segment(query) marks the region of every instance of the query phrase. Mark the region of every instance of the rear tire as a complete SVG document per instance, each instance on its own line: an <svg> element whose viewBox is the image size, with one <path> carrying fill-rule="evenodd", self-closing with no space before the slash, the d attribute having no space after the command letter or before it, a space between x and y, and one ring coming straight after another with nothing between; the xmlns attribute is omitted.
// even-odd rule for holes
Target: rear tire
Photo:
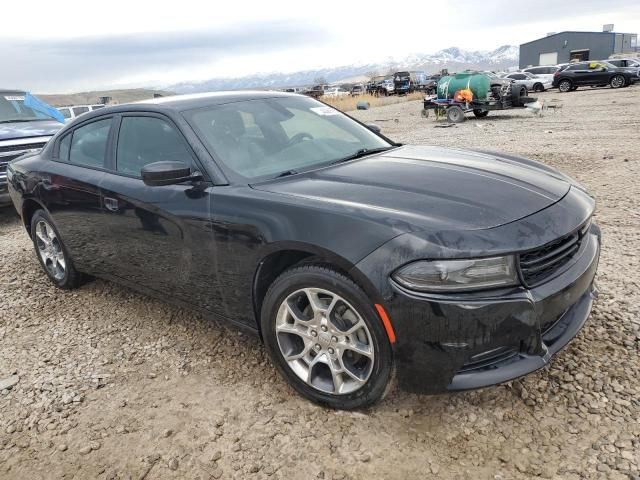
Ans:
<svg viewBox="0 0 640 480"><path fill-rule="evenodd" d="M371 301L360 287L343 274L329 266L321 264L301 264L286 271L277 278L267 292L261 311L261 327L266 349L277 369L298 393L316 403L336 409L357 409L369 406L380 400L386 392L394 370L393 356L390 342L382 323ZM353 348L358 348L361 353L357 353Z"/></svg>
<svg viewBox="0 0 640 480"><path fill-rule="evenodd" d="M463 109L457 105L453 105L447 109L447 120L451 123L463 123L466 119Z"/></svg>
<svg viewBox="0 0 640 480"><path fill-rule="evenodd" d="M540 92L544 92L544 87L542 83L535 83L533 87L533 91L538 93Z"/></svg>
<svg viewBox="0 0 640 480"><path fill-rule="evenodd" d="M572 90L573 86L572 82L570 80L564 79L566 80L561 80L558 85L558 88L560 92L564 93L568 92Z"/></svg>
<svg viewBox="0 0 640 480"><path fill-rule="evenodd" d="M35 212L32 217L30 231L36 254L41 265L50 281L59 288L64 289L71 289L76 288L82 284L82 274L76 271L71 258L53 221L47 212L40 209Z"/></svg>

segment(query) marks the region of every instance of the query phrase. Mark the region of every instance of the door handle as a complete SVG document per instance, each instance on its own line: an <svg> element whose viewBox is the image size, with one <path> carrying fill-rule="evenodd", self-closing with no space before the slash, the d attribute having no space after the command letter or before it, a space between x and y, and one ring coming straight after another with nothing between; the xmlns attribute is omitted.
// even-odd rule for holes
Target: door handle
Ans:
<svg viewBox="0 0 640 480"><path fill-rule="evenodd" d="M104 197L104 204L107 209L113 212L114 212L118 211L119 207L118 206L118 200L113 198L108 197Z"/></svg>

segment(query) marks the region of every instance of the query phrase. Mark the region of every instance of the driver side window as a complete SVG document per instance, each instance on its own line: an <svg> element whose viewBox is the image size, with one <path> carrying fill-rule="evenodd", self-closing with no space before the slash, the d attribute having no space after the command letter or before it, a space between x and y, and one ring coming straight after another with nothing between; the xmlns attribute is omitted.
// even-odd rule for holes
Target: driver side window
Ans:
<svg viewBox="0 0 640 480"><path fill-rule="evenodd" d="M348 142L358 142L359 140L348 132L329 122L324 121L322 117L323 113L314 113L308 110L303 110L291 108L291 111L295 113L295 116L288 120L281 122L281 125L289 139L293 138L296 135L304 133L312 132L316 135L321 132L323 137L341 140Z"/></svg>

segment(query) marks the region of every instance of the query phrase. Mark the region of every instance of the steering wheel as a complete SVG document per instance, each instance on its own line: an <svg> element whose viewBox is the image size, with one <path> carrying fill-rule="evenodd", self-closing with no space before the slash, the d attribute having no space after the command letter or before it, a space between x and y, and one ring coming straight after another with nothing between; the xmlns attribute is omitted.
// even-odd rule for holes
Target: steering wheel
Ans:
<svg viewBox="0 0 640 480"><path fill-rule="evenodd" d="M305 132L301 132L296 134L289 140L288 145L289 146L296 144L302 141L306 138L312 140L315 138L309 133Z"/></svg>

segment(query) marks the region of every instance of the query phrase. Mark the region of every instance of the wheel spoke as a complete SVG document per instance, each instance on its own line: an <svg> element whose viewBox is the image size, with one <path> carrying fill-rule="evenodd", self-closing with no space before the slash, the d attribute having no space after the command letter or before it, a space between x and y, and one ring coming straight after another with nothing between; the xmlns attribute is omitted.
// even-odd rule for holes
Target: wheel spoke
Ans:
<svg viewBox="0 0 640 480"><path fill-rule="evenodd" d="M43 223L46 233L49 239L49 241L52 241L56 239L55 233L52 228L48 225Z"/></svg>
<svg viewBox="0 0 640 480"><path fill-rule="evenodd" d="M317 291L314 289L305 289L304 292L308 299L310 305L314 313L317 314L325 310L319 298Z"/></svg>
<svg viewBox="0 0 640 480"><path fill-rule="evenodd" d="M64 271L66 268L66 263L64 258L64 254L61 252L59 252L56 258L57 262L62 268Z"/></svg>
<svg viewBox="0 0 640 480"><path fill-rule="evenodd" d="M351 379L359 384L363 384L366 382L365 381L347 368L343 366L343 373L350 377Z"/></svg>
<svg viewBox="0 0 640 480"><path fill-rule="evenodd" d="M292 334L301 337L302 339L311 340L312 338L310 334L306 328L302 326L286 324L276 326L276 331L280 333Z"/></svg>
<svg viewBox="0 0 640 480"><path fill-rule="evenodd" d="M373 355L370 346L363 344L359 341L353 342L353 341L343 346L343 349L352 351L360 355L364 356L371 359Z"/></svg>
<svg viewBox="0 0 640 480"><path fill-rule="evenodd" d="M48 244L49 240L45 230L44 223L39 223L36 229L36 235L45 245Z"/></svg>
<svg viewBox="0 0 640 480"><path fill-rule="evenodd" d="M293 361L297 360L302 359L308 354L312 347L313 343L308 341L305 341L305 345L301 352L297 353L298 354L286 355L284 356L286 361Z"/></svg>
<svg viewBox="0 0 640 480"><path fill-rule="evenodd" d="M289 315L294 319L295 324L304 322L305 320L304 319L300 317L299 313L296 308L292 307L288 300L286 302L285 300L287 310Z"/></svg>
<svg viewBox="0 0 640 480"><path fill-rule="evenodd" d="M331 370L332 378L334 389L334 393L340 393L341 390L344 384L344 382L342 376L342 372L337 372L334 368L330 368Z"/></svg>

